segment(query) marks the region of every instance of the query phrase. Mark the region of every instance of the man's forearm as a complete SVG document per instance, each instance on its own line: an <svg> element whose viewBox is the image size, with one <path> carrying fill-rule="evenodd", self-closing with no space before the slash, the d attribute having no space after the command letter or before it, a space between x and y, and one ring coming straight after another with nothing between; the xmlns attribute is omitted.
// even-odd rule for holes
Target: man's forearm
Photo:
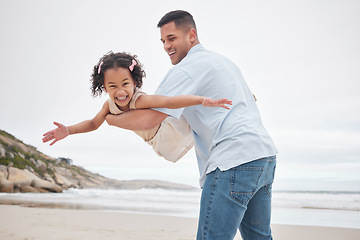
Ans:
<svg viewBox="0 0 360 240"><path fill-rule="evenodd" d="M114 115L110 114L106 116L106 120L108 124L114 126L119 127L125 129L136 131L147 130L152 128L161 123L168 115L151 109L142 109L138 110L134 110L128 111L119 115Z"/></svg>

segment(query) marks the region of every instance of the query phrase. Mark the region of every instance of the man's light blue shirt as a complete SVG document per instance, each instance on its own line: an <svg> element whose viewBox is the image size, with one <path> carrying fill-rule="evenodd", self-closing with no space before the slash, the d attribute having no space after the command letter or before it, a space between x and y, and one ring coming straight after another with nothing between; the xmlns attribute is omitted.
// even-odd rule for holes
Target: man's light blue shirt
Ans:
<svg viewBox="0 0 360 240"><path fill-rule="evenodd" d="M230 169L244 163L261 158L275 155L277 151L271 138L261 122L261 118L253 96L242 76L238 67L228 59L218 54L207 50L200 44L191 48L186 57L179 63L170 69L158 88L155 94L168 96L183 95L195 95L207 97L214 99L227 98L234 102L230 110L218 107L204 107L200 105L179 109L171 109L159 108L155 110L165 113L178 119L183 114L192 129L195 143L195 148L200 174L200 186L202 186L205 180L206 174L211 172L218 168L223 171Z"/></svg>

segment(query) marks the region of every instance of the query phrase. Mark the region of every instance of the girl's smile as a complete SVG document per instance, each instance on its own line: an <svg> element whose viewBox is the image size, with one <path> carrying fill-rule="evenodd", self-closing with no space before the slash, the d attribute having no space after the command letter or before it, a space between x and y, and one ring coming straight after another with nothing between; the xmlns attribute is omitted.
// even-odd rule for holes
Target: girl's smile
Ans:
<svg viewBox="0 0 360 240"><path fill-rule="evenodd" d="M120 98L121 97L116 97L117 100L121 101L125 100L127 96L122 97Z"/></svg>
<svg viewBox="0 0 360 240"><path fill-rule="evenodd" d="M129 70L125 68L118 68L116 69L108 69L104 74L104 87L106 91L110 97L116 104L120 110L125 111L129 110L129 105L133 95L135 89L135 85L133 79Z"/></svg>

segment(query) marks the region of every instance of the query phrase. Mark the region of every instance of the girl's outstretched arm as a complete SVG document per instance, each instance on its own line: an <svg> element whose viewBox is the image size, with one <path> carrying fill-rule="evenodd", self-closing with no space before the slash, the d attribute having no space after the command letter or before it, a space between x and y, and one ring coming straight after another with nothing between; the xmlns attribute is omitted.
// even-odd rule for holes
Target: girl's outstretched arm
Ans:
<svg viewBox="0 0 360 240"><path fill-rule="evenodd" d="M137 109L152 108L169 108L174 109L192 106L197 105L202 105L208 107L222 107L226 109L231 109L226 105L232 105L232 101L225 98L219 99L210 99L205 97L193 95L184 95L174 96L168 97L170 96L152 95L142 95L136 100L135 106Z"/></svg>
<svg viewBox="0 0 360 240"><path fill-rule="evenodd" d="M55 122L54 123L57 127L57 128L47 132L43 135L43 140L42 138L43 143L53 140L50 144L50 146L51 146L56 143L56 142L65 138L69 135L73 134L82 133L93 131L100 127L105 120L106 116L109 112L109 105L107 101L106 101L103 106L99 113L92 119L90 120L86 120L77 124L70 126L67 127L61 123Z"/></svg>

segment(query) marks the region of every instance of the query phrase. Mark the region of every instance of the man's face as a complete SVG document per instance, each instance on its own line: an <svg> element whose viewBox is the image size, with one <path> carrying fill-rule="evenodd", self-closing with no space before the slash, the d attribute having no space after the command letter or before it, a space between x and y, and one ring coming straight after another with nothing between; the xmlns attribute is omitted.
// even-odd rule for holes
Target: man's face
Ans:
<svg viewBox="0 0 360 240"><path fill-rule="evenodd" d="M189 30L186 34L183 30L176 28L175 22L171 22L164 25L160 28L161 38L162 43L163 41L164 49L170 57L171 61L172 64L175 65L179 63L187 54L193 45L193 43L190 35L190 31Z"/></svg>

